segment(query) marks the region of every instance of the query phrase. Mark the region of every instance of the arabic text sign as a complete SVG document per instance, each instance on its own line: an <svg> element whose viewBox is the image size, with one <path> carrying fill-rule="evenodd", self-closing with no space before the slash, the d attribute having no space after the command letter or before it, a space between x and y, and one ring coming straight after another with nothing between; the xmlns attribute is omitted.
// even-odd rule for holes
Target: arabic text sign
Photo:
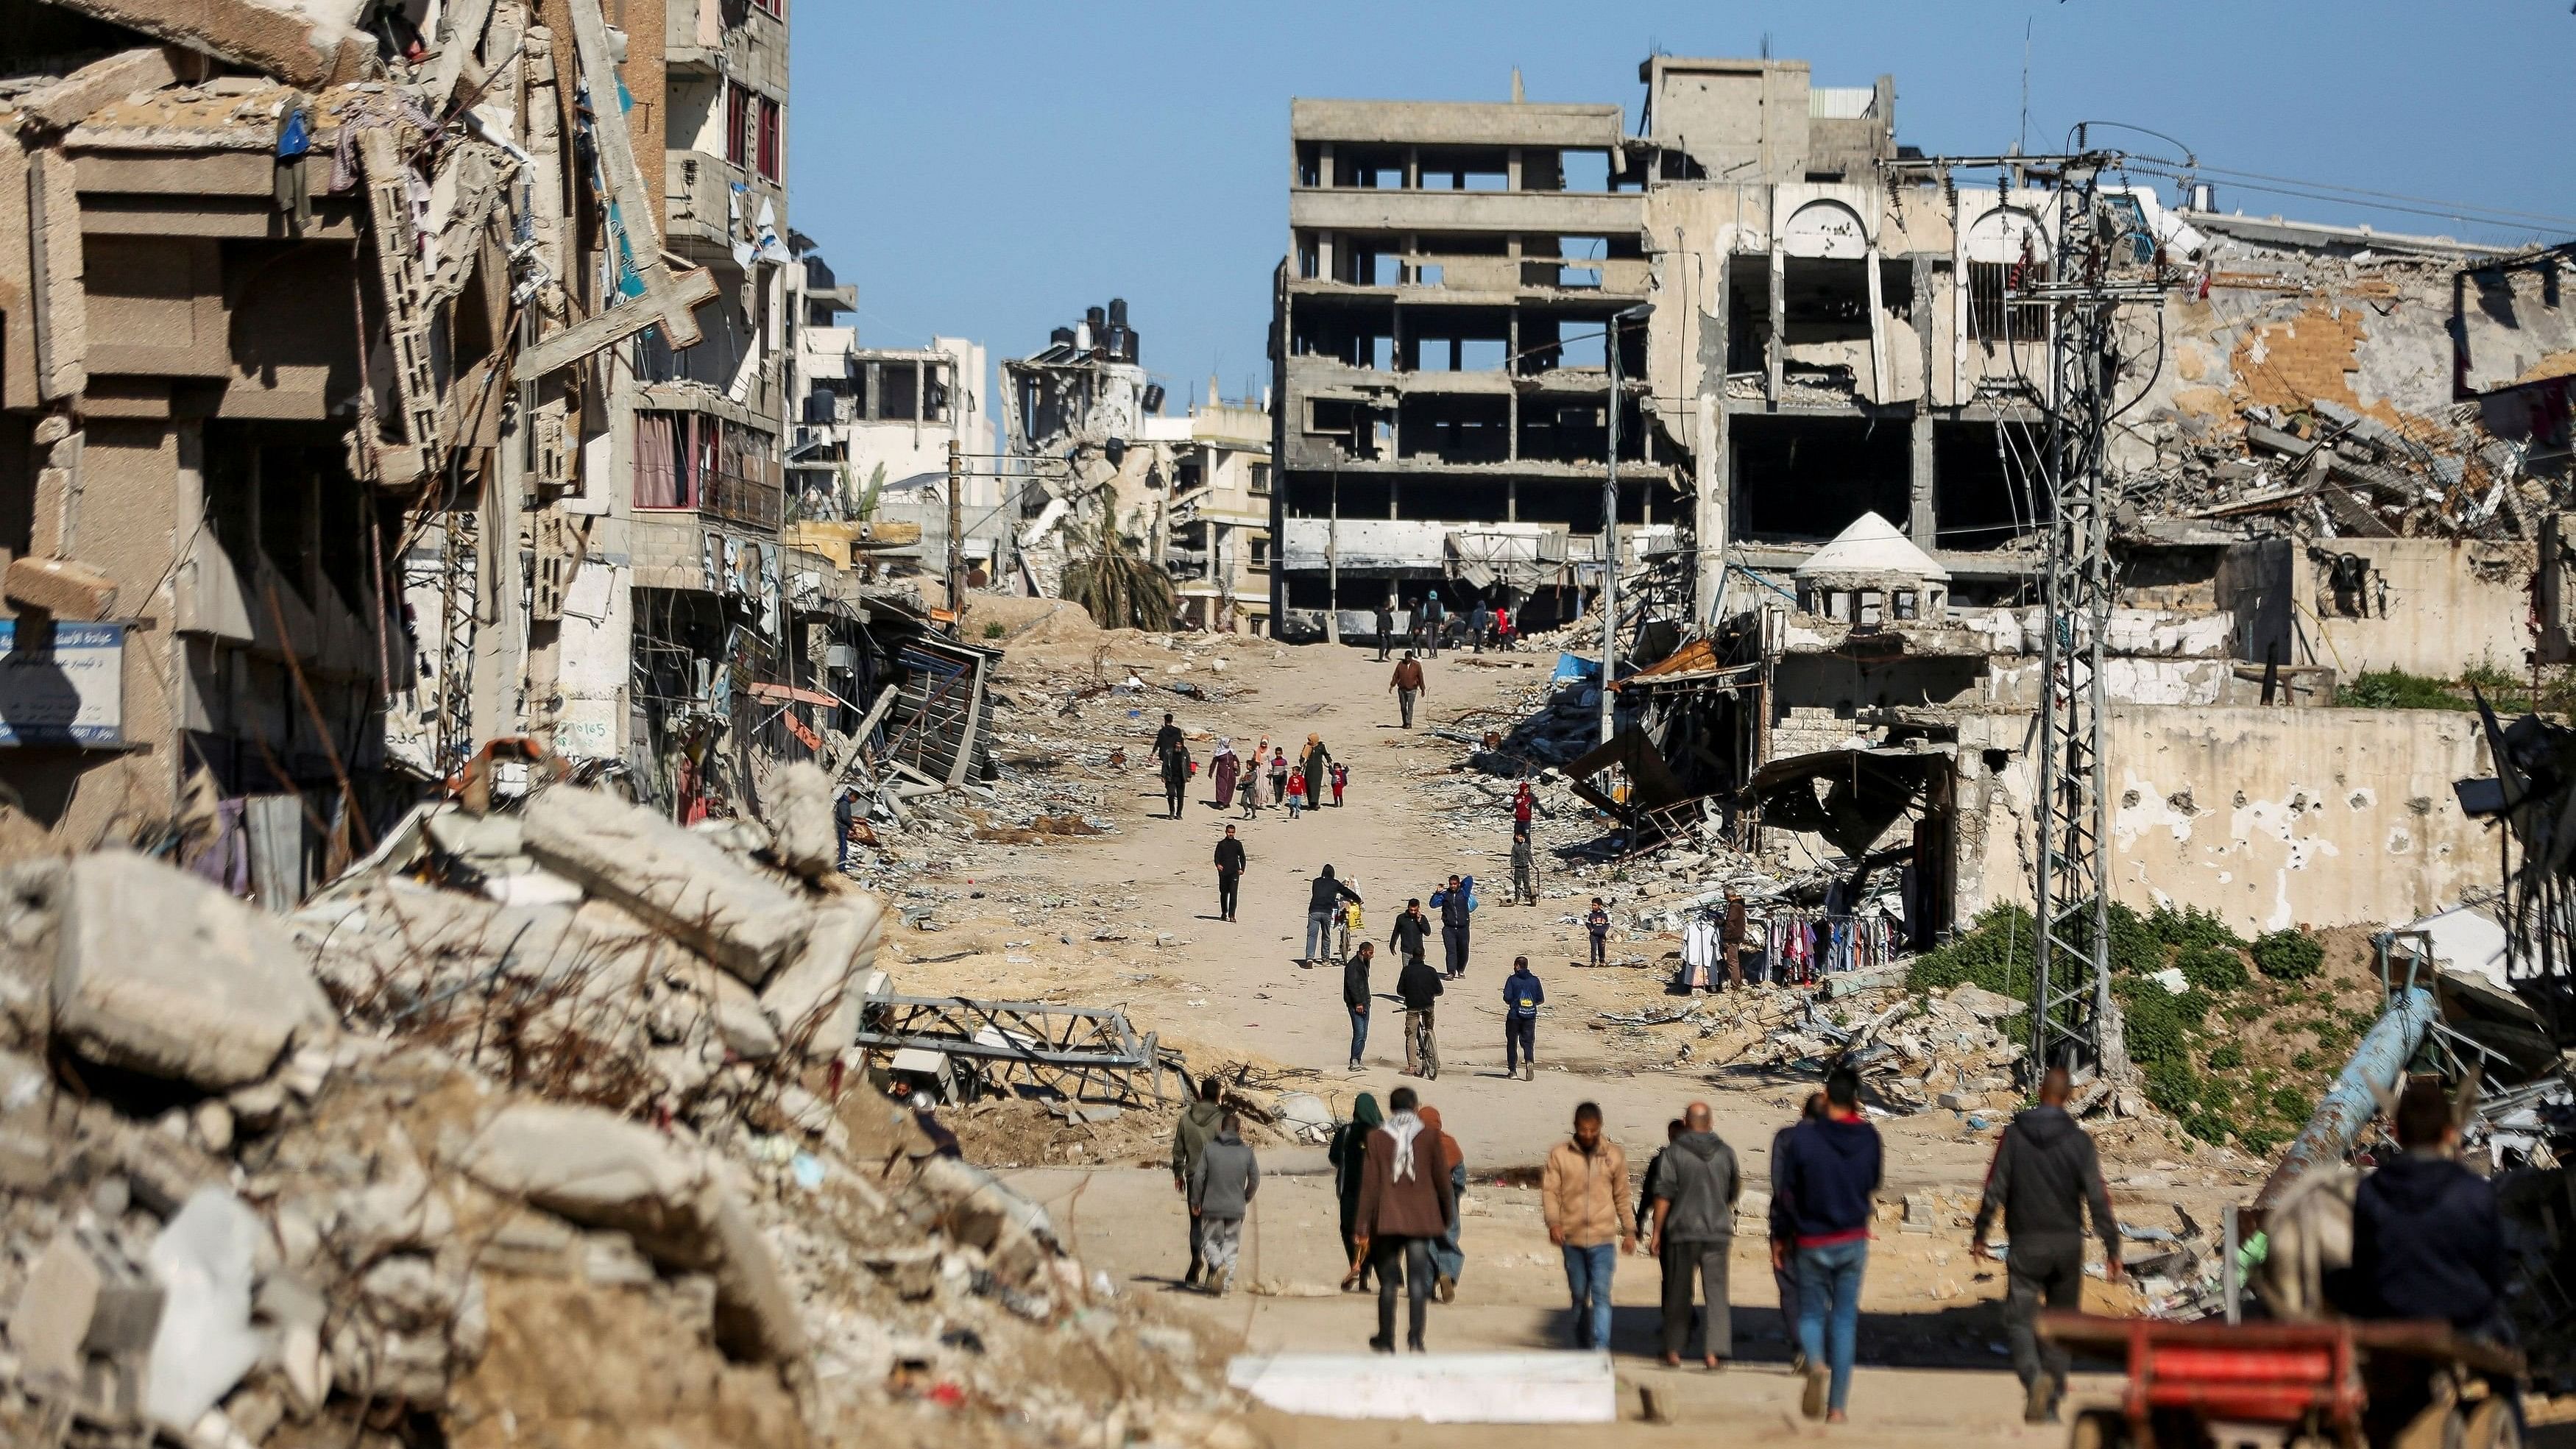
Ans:
<svg viewBox="0 0 2576 1449"><path fill-rule="evenodd" d="M122 745L122 667L126 625L117 623L85 624L0 620L0 746L113 746Z"/></svg>

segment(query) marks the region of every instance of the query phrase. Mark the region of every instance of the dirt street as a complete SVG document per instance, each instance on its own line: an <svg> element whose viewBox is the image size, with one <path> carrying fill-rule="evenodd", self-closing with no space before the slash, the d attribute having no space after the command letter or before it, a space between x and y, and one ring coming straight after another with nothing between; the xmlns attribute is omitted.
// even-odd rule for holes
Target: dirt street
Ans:
<svg viewBox="0 0 2576 1449"><path fill-rule="evenodd" d="M1768 1146L1814 1079L1724 1072L1648 1057L1595 1026L1596 1013L1666 1003L1668 938L1614 937L1607 969L1585 969L1581 910L1611 875L1579 880L1545 847L1538 907L1508 905L1510 815L1454 766L1467 751L1452 740L1399 728L1386 666L1362 648L1281 648L1251 640L1176 645L1124 631L1013 647L1006 679L1015 706L997 724L997 751L1012 768L1092 790L1111 833L964 847L907 865L898 893L930 908L888 962L902 990L1123 1005L1138 1026L1188 1050L1193 1067L1249 1063L1278 1085L1314 1091L1342 1113L1356 1094L1405 1084L1392 1000L1379 1001L1362 1072L1345 1069L1348 1035L1337 967L1299 964L1309 881L1326 862L1363 894L1381 962L1372 986L1387 997L1397 966L1384 938L1395 912L1454 872L1479 878L1471 967L1441 1001L1439 1079L1413 1083L1463 1145L1472 1179L1467 1272L1457 1304L1434 1310L1434 1348L1528 1348L1567 1342L1561 1269L1538 1221L1534 1171L1580 1101L1595 1100L1638 1172L1686 1101L1706 1098L1755 1191L1768 1189ZM1968 1257L1966 1229L1998 1122L1940 1109L1881 1121L1889 1158L1880 1234L1864 1289L1863 1374L1855 1390L1855 1425L1944 1442L2023 1434L2002 1344L2000 1272ZM1366 1305L1339 1294L1334 1212L1318 1149L1272 1147L1273 1179L1247 1243L1244 1279L1268 1290L1187 1303L1238 1327L1248 1348L1355 1349L1371 1329ZM1778 1436L1798 1429L1763 1237L1739 1237L1733 1282L1743 1366L1723 1376L1664 1372L1649 1359L1659 1278L1651 1259L1624 1260L1616 1299L1623 1382L1655 1387L1682 1422ZM1142 1292L1168 1292L1185 1259L1185 1211L1156 1160L1161 1144L1128 1131L1093 1153L1097 1168L995 1160L1073 1224L1079 1254ZM1301 751L1310 732L1351 769L1348 803L1293 820L1273 809L1250 821L1214 807L1202 772L1180 821L1165 819L1149 741L1169 708L1202 763L1224 736L1246 757L1263 738ZM2253 1166L2225 1155L2105 1150L2123 1219L2172 1225L2177 1200L2205 1218L2223 1180L2241 1190ZM1522 653L1493 664L1446 656L1431 668L1424 725L1499 705L1541 684L1554 654ZM1504 1076L1500 987L1515 954L1528 954L1547 987L1534 1082ZM1237 924L1218 918L1211 852L1230 822L1250 855ZM1157 689L1099 694L1062 713L1073 686L1130 678L1199 685L1224 697L1204 703ZM1548 848L1597 836L1601 827L1559 790L1539 836ZM1331 1427L1285 1425L1281 1442L1321 1441ZM1909 1196L1934 1220L1901 1222ZM1416 1427L1400 1443L1452 1442Z"/></svg>

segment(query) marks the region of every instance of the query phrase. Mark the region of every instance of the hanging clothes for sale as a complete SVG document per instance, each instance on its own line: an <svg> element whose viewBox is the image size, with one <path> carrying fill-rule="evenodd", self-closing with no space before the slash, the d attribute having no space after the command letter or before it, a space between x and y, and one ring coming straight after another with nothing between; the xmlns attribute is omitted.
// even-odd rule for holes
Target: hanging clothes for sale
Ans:
<svg viewBox="0 0 2576 1449"><path fill-rule="evenodd" d="M1685 927L1683 936L1682 965L1679 984L1684 991L1712 989L1719 945L1719 929L1716 920L1706 911L1693 915Z"/></svg>

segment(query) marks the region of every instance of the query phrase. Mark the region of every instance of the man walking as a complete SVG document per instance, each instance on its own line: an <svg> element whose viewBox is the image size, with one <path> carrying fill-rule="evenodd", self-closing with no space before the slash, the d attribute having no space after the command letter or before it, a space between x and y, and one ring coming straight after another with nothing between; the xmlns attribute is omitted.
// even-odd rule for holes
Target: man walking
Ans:
<svg viewBox="0 0 2576 1449"><path fill-rule="evenodd" d="M1364 941L1344 964L1342 990L1351 1025L1351 1041L1348 1066L1354 1072L1361 1070L1369 1022L1368 1016L1371 998L1370 974L1373 963L1374 943Z"/></svg>
<svg viewBox="0 0 2576 1449"><path fill-rule="evenodd" d="M1528 1080L1534 1077L1534 1032L1539 1009L1545 998L1543 985L1532 970L1527 956L1518 956L1503 988L1506 1038L1506 1074Z"/></svg>
<svg viewBox="0 0 2576 1449"><path fill-rule="evenodd" d="M1185 796L1191 772L1191 759L1185 745L1176 739L1169 749L1162 752L1162 774L1169 818L1177 820L1182 817Z"/></svg>
<svg viewBox="0 0 2576 1449"><path fill-rule="evenodd" d="M2093 1231L2105 1244L2107 1277L2121 1278L2120 1237L2092 1140L2064 1108L2072 1090L2069 1072L2060 1066L2044 1074L2035 1106L2016 1114L1997 1144L1972 1232L1971 1254L1991 1261L1987 1235L2000 1209L2009 1239L2007 1329L2015 1370L2025 1390L2025 1422L2053 1421L2064 1393L2070 1357L2061 1345L2040 1343L2036 1333L2037 1308L2080 1308L2083 1271L2085 1214L2089 1207Z"/></svg>
<svg viewBox="0 0 2576 1449"><path fill-rule="evenodd" d="M1398 951L1407 966L1424 960L1431 923L1423 913L1421 899L1413 898L1408 901L1406 910L1395 919L1388 943L1390 948Z"/></svg>
<svg viewBox="0 0 2576 1449"><path fill-rule="evenodd" d="M1258 1188L1259 1172L1255 1152L1240 1139L1238 1114L1225 1112L1212 1139L1202 1148L1193 1165L1189 1189L1189 1204L1203 1244L1208 1292L1221 1298L1230 1292L1237 1263L1243 1219Z"/></svg>
<svg viewBox="0 0 2576 1449"><path fill-rule="evenodd" d="M1775 1195L1787 1197L1794 1221L1799 1273L1800 1343L1808 1363L1802 1409L1808 1418L1844 1421L1855 1348L1859 1295L1876 1192L1882 1180L1882 1155L1879 1135L1860 1114L1858 1073L1848 1066L1835 1068L1826 1079L1827 1116L1793 1130L1774 1169Z"/></svg>
<svg viewBox="0 0 2576 1449"><path fill-rule="evenodd" d="M2462 1120L2438 1081L2408 1084L2389 1115L2402 1155L2362 1177L2354 1198L2352 1272L2342 1304L2353 1316L2369 1319L2442 1320L2465 1336L2509 1343L2511 1329L2501 1310L2510 1267L2494 1184L2457 1161Z"/></svg>
<svg viewBox="0 0 2576 1449"><path fill-rule="evenodd" d="M1444 889L1436 894L1433 904L1439 910L1446 974L1452 979L1463 977L1468 962L1470 921L1474 902L1471 891L1465 887L1460 876L1453 874Z"/></svg>
<svg viewBox="0 0 2576 1449"><path fill-rule="evenodd" d="M1310 965L1328 959L1332 943L1332 923L1342 900L1358 901L1362 899L1357 892L1335 878L1333 865L1325 864L1311 884L1305 954L1300 958L1301 964Z"/></svg>
<svg viewBox="0 0 2576 1449"><path fill-rule="evenodd" d="M1389 688L1398 695L1402 727L1409 729L1413 727L1415 707L1418 698L1425 692L1426 684L1422 666L1414 651L1408 649L1393 671Z"/></svg>
<svg viewBox="0 0 2576 1449"><path fill-rule="evenodd" d="M1633 1250L1636 1227L1626 1197L1626 1165L1623 1151L1603 1137L1601 1109L1587 1100L1575 1108L1572 1137L1552 1147L1542 1172L1542 1209L1549 1240L1561 1249L1572 1306L1574 1334L1577 1348L1608 1350L1611 1325L1611 1292L1615 1253Z"/></svg>
<svg viewBox="0 0 2576 1449"><path fill-rule="evenodd" d="M1428 591L1420 612L1425 640L1426 658L1437 660L1446 622L1445 608L1438 589Z"/></svg>
<svg viewBox="0 0 2576 1449"><path fill-rule="evenodd" d="M1397 993L1405 1014L1405 1074L1436 1079L1438 1064L1434 1034L1434 1009L1437 998L1445 992L1441 977L1418 955L1409 957L1398 976Z"/></svg>
<svg viewBox="0 0 2576 1449"><path fill-rule="evenodd" d="M1392 649L1394 624L1391 603L1383 598L1376 607L1373 621L1376 634L1377 662L1386 662Z"/></svg>
<svg viewBox="0 0 2576 1449"><path fill-rule="evenodd" d="M1486 633L1489 615L1485 603L1479 598L1473 603L1468 616L1469 631L1473 652L1480 655L1484 652Z"/></svg>
<svg viewBox="0 0 2576 1449"><path fill-rule="evenodd" d="M1175 1127L1171 1162L1175 1190L1186 1194L1203 1152L1214 1136L1225 1114L1220 1104L1221 1084L1212 1073L1200 1082L1196 1099L1186 1106ZM1204 1269L1204 1221L1194 1213L1191 1218L1189 1237L1190 1261L1183 1285L1197 1287Z"/></svg>
<svg viewBox="0 0 2576 1449"><path fill-rule="evenodd" d="M1513 832L1512 856L1514 901L1535 906L1538 896L1534 850L1530 826L1526 823L1516 823Z"/></svg>
<svg viewBox="0 0 2576 1449"><path fill-rule="evenodd" d="M1407 1348L1423 1353L1427 1302L1436 1276L1429 1248L1456 1219L1456 1200L1441 1164L1436 1135L1428 1132L1417 1113L1418 1096L1407 1086L1390 1093L1388 1120L1370 1136L1364 1159L1356 1235L1360 1251L1379 1279L1378 1329L1369 1346L1380 1353L1392 1353L1396 1280L1400 1270L1409 1298Z"/></svg>
<svg viewBox="0 0 2576 1449"><path fill-rule="evenodd" d="M1771 1263L1782 1322L1791 1344L1790 1372L1802 1376L1808 1365L1799 1334L1800 1307L1796 1242L1796 1223L1785 1196L1774 1191L1767 1216ZM1822 1120L1826 1114L1826 1097L1822 1091L1814 1091L1805 1099L1800 1118L1775 1134L1769 1154L1775 1186L1791 1134L1804 1124Z"/></svg>
<svg viewBox="0 0 2576 1449"><path fill-rule="evenodd" d="M1731 1357L1731 1310L1728 1278L1735 1206L1742 1188L1734 1151L1713 1132L1711 1108L1704 1102L1692 1102L1684 1113L1685 1131L1662 1156L1654 1182L1653 1236L1664 1275L1661 1305L1663 1363L1678 1368L1691 1326L1693 1277L1699 1278L1705 1304L1704 1363L1714 1371Z"/></svg>
<svg viewBox="0 0 2576 1449"><path fill-rule="evenodd" d="M1239 881L1247 866L1247 856L1234 825L1225 826L1224 835L1215 848L1214 861L1218 875L1218 887L1221 921L1235 922L1238 903Z"/></svg>

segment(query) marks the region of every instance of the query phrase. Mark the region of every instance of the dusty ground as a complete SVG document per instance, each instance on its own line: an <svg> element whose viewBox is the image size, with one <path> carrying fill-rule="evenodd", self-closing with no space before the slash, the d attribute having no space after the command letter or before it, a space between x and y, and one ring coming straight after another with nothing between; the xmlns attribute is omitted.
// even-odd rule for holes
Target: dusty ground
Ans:
<svg viewBox="0 0 2576 1449"><path fill-rule="evenodd" d="M1123 1005L1138 1026L1188 1050L1194 1067L1242 1063L1345 1109L1356 1091L1386 1092L1404 1082L1391 1000L1358 1075L1345 1070L1348 1036L1336 969L1298 964L1308 880L1327 861L1367 897L1367 921L1380 941L1398 908L1455 871L1484 881L1469 975L1451 986L1439 1015L1444 1074L1417 1086L1465 1148L1479 1210L1466 1232L1471 1265L1458 1304L1436 1311L1435 1347L1536 1347L1564 1341L1562 1276L1539 1223L1526 1182L1581 1100L1596 1100L1638 1170L1685 1101L1706 1097L1755 1188L1767 1187L1767 1146L1812 1080L1705 1071L1647 1033L1602 1028L1595 1013L1666 1004L1664 954L1678 938L1614 938L1609 969L1586 970L1578 915L1596 891L1683 890L1689 882L1575 874L1543 848L1544 899L1537 908L1507 906L1509 819L1456 764L1466 751L1426 732L1400 730L1385 667L1366 650L1242 641L1168 647L1147 635L1067 633L1011 649L997 749L1019 779L1040 778L1058 797L1046 810L1109 824L1108 833L1023 832L996 807L992 842L893 840L874 874L921 914L889 961L900 990ZM2000 1275L1967 1257L1965 1228L1994 1135L1956 1112L1886 1120L1889 1212L1913 1192L1936 1193L1933 1232L1884 1223L1865 1289L1864 1374L1855 1392L1855 1425L1884 1436L2053 1440L2058 1431L2023 1433L2001 1349ZM1080 1255L1153 1292L1178 1270L1184 1219L1144 1123L1122 1121L1075 1157L1065 1132L993 1136L991 1158L1072 1218ZM1668 1374L1646 1361L1659 1280L1649 1260L1622 1265L1618 1348L1629 1381L1661 1385L1683 1421L1774 1437L1799 1432L1762 1239L1740 1239L1735 1286L1743 1368L1726 1375ZM1248 1346L1353 1349L1370 1330L1368 1309L1338 1294L1333 1212L1322 1176L1281 1176L1265 1195L1251 1252L1279 1294L1185 1302L1239 1326ZM1148 741L1170 708L1205 761L1218 737L1299 745L1313 732L1352 770L1348 804L1293 821L1273 810L1248 823L1211 805L1203 774L1180 821L1164 819ZM2209 1223L2222 1196L2245 1194L2259 1165L2126 1128L2105 1149L2123 1219L2174 1226L2174 1202ZM1552 654L1527 653L1499 667L1445 657L1431 668L1424 723L1495 707L1540 684ZM1548 989L1534 1083L1503 1076L1499 989L1514 954L1530 955ZM1237 824L1250 856L1238 925L1217 920L1211 854L1227 823ZM1072 701L1077 686L1129 677L1194 685L1222 696L1202 703L1155 688ZM1600 829L1563 804L1541 827L1542 846L1566 850ZM1394 1443L1465 1443L1467 1438L1413 1427L1390 1435ZM1282 1443L1322 1442L1331 1426L1279 1425ZM1275 1166L1321 1167L1311 1151L1274 1152Z"/></svg>

